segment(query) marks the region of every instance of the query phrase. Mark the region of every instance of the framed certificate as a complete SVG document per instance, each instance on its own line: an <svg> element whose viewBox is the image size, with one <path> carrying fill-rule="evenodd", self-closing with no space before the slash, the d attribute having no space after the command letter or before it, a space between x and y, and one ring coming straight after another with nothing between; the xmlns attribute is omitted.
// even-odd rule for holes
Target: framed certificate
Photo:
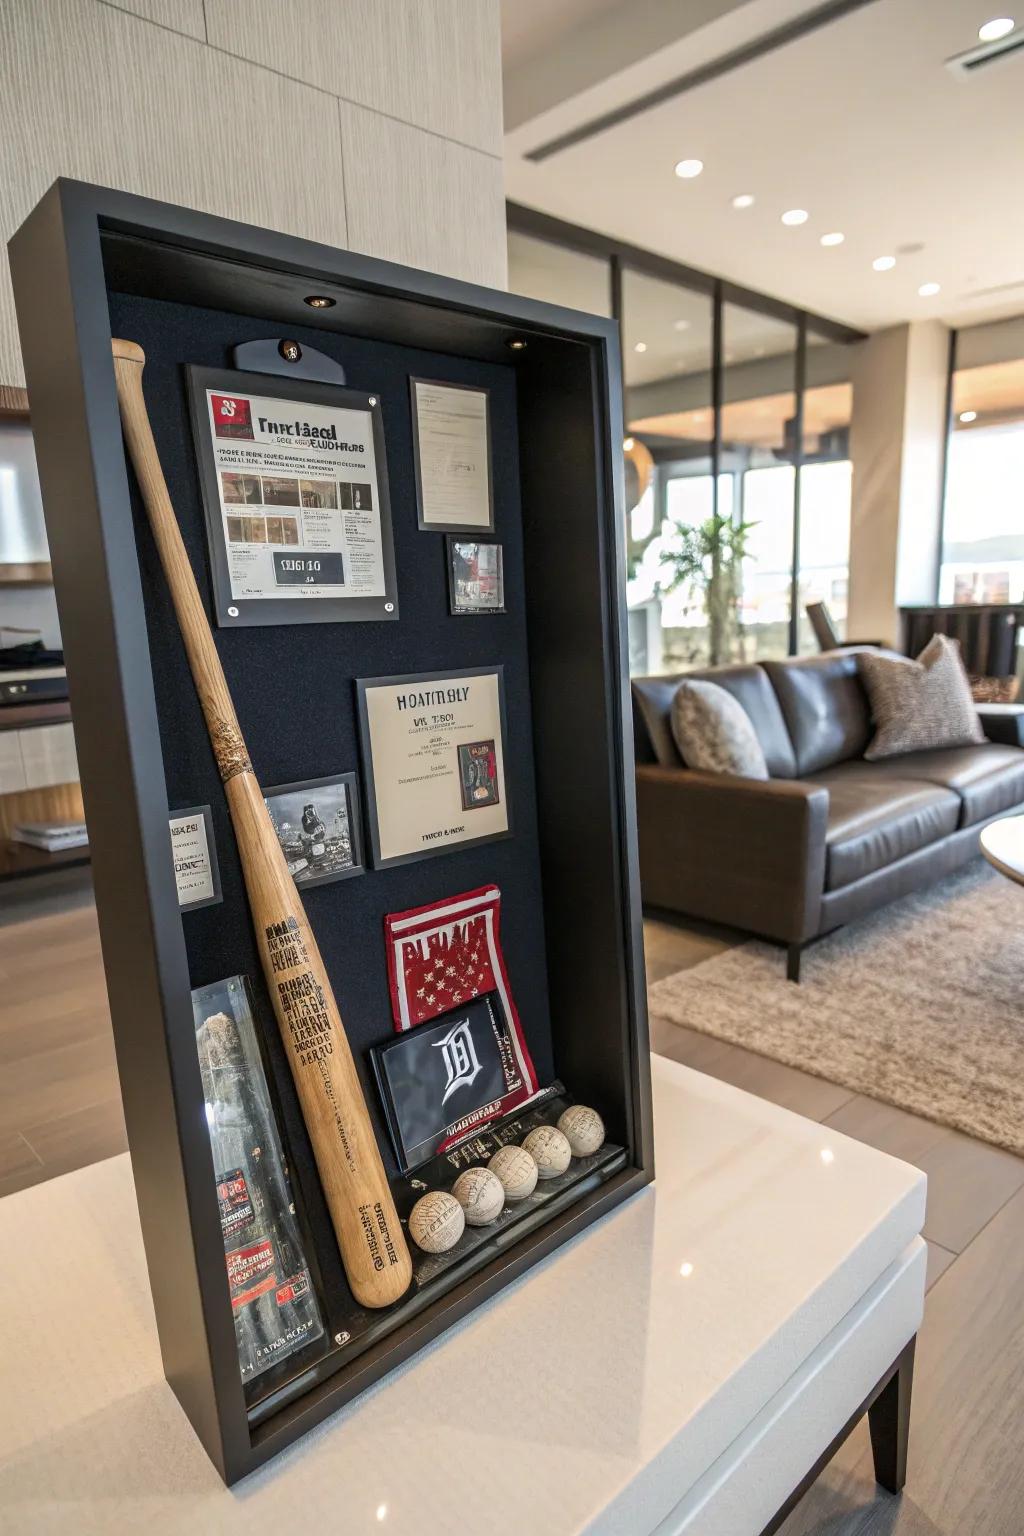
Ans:
<svg viewBox="0 0 1024 1536"><path fill-rule="evenodd" d="M503 669L499 666L361 680L356 682L372 860L377 868L424 858L459 847L511 836L512 821L505 775L505 709Z"/></svg>
<svg viewBox="0 0 1024 1536"><path fill-rule="evenodd" d="M380 397L313 381L193 366L187 370L191 411L205 509L217 623L222 627L398 618L393 543Z"/></svg>
<svg viewBox="0 0 1024 1536"><path fill-rule="evenodd" d="M222 900L222 894L210 806L204 805L170 814L169 822L179 907L182 911L196 909L218 903Z"/></svg>
<svg viewBox="0 0 1024 1536"><path fill-rule="evenodd" d="M489 390L479 388L411 377L414 452L419 526L422 531L494 532L494 521L489 404Z"/></svg>

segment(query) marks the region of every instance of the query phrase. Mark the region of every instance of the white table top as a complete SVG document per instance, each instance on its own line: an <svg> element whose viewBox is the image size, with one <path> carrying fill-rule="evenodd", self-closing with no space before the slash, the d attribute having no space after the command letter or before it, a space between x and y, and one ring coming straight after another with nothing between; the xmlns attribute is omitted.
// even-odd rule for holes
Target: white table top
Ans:
<svg viewBox="0 0 1024 1536"><path fill-rule="evenodd" d="M649 1531L912 1240L924 1221L925 1179L918 1171L828 1129L674 1063L654 1057L657 1183L567 1246L278 1459L230 1490L224 1488L163 1380L127 1155L0 1199L0 1526L21 1536L73 1531L79 1536L255 1536L299 1532L408 1536Z"/></svg>
<svg viewBox="0 0 1024 1536"><path fill-rule="evenodd" d="M1024 884L1024 814L1002 818L983 828L980 837L981 850L990 863L1003 874L1017 883Z"/></svg>

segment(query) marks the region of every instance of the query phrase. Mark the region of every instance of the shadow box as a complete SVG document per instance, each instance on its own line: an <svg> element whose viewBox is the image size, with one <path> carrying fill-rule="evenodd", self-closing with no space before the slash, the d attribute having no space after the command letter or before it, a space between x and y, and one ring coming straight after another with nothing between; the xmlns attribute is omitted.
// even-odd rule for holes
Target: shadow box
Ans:
<svg viewBox="0 0 1024 1536"><path fill-rule="evenodd" d="M620 350L614 322L66 179L53 185L9 245L90 839L105 969L139 1210L166 1377L222 1477L235 1483L653 1179L649 1073L626 666ZM139 488L124 449L111 354L112 336L143 347L145 400L171 501L260 786L286 786L281 835L343 1018L395 1205L404 1223L416 1196L475 1159L476 1141L403 1174L374 1064L397 1034L384 921L481 892L500 892L501 994L517 1016L537 1091L480 1135L515 1140L571 1103L598 1109L607 1141L442 1256L414 1252L414 1282L399 1302L360 1312L348 1287L283 1044L270 1009L227 805ZM242 1379L237 1302L265 1289L257 1242L233 1276L224 1225L251 1221L243 1183L214 1157L192 996L248 997L267 1090L305 1262L302 1285L270 1292L291 1299L310 1284L320 1312L304 1298L305 1346ZM500 679L501 723L459 751L466 822L504 829L405 858L390 829L405 781L383 739L367 755L367 700L375 683L475 676ZM197 378L225 398L271 398L281 377L277 414L317 422L333 387L374 413L375 472L291 483L287 458L224 479L227 565L210 529L210 443L194 410ZM454 520L464 527L475 444L486 443L484 538L501 544L502 611L451 615L445 540ZM180 909L167 818L194 805L210 806L222 901ZM378 501L386 501L386 594L345 608L346 580L356 585ZM265 619L251 591L237 625L225 578L266 567L280 584ZM335 597L319 616L284 586L326 569ZM324 561L305 548L333 518L352 546ZM446 457L442 480L435 437L453 425L471 444ZM346 878L299 879L328 854ZM469 561L467 586L488 575ZM359 783L346 801L336 783Z"/></svg>

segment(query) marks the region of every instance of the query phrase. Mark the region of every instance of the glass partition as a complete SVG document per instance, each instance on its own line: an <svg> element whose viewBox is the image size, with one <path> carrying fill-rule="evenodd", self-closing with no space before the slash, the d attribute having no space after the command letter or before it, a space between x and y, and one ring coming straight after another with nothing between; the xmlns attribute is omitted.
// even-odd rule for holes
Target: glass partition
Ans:
<svg viewBox="0 0 1024 1536"><path fill-rule="evenodd" d="M627 440L627 502L629 506L627 598L632 672L671 673L720 658L720 620L714 556L716 513L713 473L714 432L713 379L713 297L626 268L622 276L622 324ZM647 476L629 474L629 465L639 462L647 469ZM718 506L717 517L728 520L731 510Z"/></svg>
<svg viewBox="0 0 1024 1536"><path fill-rule="evenodd" d="M731 479L734 517L731 541L739 556L740 577L736 612L737 650L747 660L782 657L788 653L794 541L794 465L796 442L797 325L730 303L723 306L721 471Z"/></svg>
<svg viewBox="0 0 1024 1536"><path fill-rule="evenodd" d="M562 305L615 316L622 327L628 619L631 672L666 674L736 660L759 660L817 648L806 614L806 603L824 601L841 636L846 626L852 473L848 449L853 400L850 348L860 333L603 236L510 204L509 285L512 290ZM958 547L956 507L951 508L947 586L963 592L1000 590L1001 576L967 576L959 566L982 572L978 551ZM999 440L990 459L1019 487L1024 466L1024 363L1021 359L1017 439ZM968 455L951 452L950 496L955 501L980 474ZM987 517L1000 538L997 565L1005 569L1009 494L1005 485ZM1008 578L1018 598L1024 585L1024 541L1019 573Z"/></svg>
<svg viewBox="0 0 1024 1536"><path fill-rule="evenodd" d="M819 648L806 613L808 603L824 602L839 637L846 638L847 624L852 466L849 455L849 437L853 404L850 348L808 331L806 358L806 385L803 396L803 452L800 479L798 650L802 653L813 653Z"/></svg>
<svg viewBox="0 0 1024 1536"><path fill-rule="evenodd" d="M1023 356L955 370L952 383L952 421L949 441L939 594L940 603L1015 603L1024 600L1024 360Z"/></svg>
<svg viewBox="0 0 1024 1536"><path fill-rule="evenodd" d="M612 314L610 263L608 259L591 256L565 246L510 230L508 234L508 287L511 292L569 308L607 316Z"/></svg>

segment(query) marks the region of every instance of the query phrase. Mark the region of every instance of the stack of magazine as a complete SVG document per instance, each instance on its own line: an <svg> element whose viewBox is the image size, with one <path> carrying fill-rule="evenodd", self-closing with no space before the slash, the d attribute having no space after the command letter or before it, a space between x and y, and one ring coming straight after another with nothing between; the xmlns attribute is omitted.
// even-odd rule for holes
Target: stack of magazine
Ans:
<svg viewBox="0 0 1024 1536"><path fill-rule="evenodd" d="M85 822L65 819L45 822L27 822L16 825L12 835L14 840L48 852L58 852L88 845L88 836Z"/></svg>

